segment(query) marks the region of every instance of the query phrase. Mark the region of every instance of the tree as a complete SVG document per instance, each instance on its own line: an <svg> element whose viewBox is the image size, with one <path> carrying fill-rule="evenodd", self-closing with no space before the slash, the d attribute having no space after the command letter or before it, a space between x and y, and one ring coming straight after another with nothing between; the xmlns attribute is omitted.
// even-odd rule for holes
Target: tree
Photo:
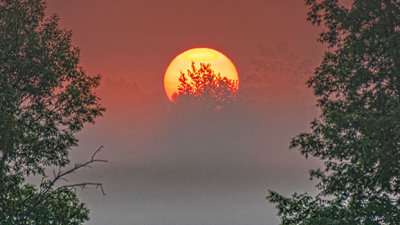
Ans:
<svg viewBox="0 0 400 225"><path fill-rule="evenodd" d="M79 224L88 219L88 210L85 205L78 200L71 187L55 188L51 181L45 178L39 188L35 186L24 183L25 177L31 174L45 176L45 169L51 167L64 167L69 164L68 151L79 142L75 136L76 132L80 131L86 123L94 123L95 118L102 115L103 110L93 89L99 85L100 76L88 76L79 64L79 49L73 46L71 42L71 32L59 28L57 16L46 17L44 13L45 5L44 0L0 0L0 144L0 218L1 224ZM46 192L41 191L48 188Z"/></svg>
<svg viewBox="0 0 400 225"><path fill-rule="evenodd" d="M306 4L309 8L308 20L315 25L324 25L325 29L320 36L319 41L328 45L329 50L324 56L323 61L308 82L318 99L318 105L322 115L311 123L311 131L292 138L291 147L299 149L306 158L310 155L324 161L324 167L310 171L310 176L318 181L316 187L319 193L315 196L304 194L295 194L290 197L285 197L275 192L270 192L267 198L277 205L282 224L299 224L303 225L316 224L400 224L400 64L400 5L398 0L353 0L351 7L345 7L337 0L305 0Z"/></svg>
<svg viewBox="0 0 400 225"><path fill-rule="evenodd" d="M208 107L215 110L219 110L223 108L223 106L231 103L236 95L238 88L238 81L233 80L226 77L222 77L220 73L216 74L212 69L210 64L200 63L200 68L197 69L194 62L192 62L191 70L187 70L187 75L181 71L180 82L177 92L172 97L174 103L179 103L184 102L197 104L201 102Z"/></svg>
<svg viewBox="0 0 400 225"><path fill-rule="evenodd" d="M310 60L303 59L294 51L290 47L286 42L282 42L269 46L259 46L258 53L250 62L252 70L247 76L242 79L241 91L243 96L248 97L252 104L277 104L272 101L282 102L282 98L287 98L298 104L304 105L304 102L300 100L303 94L300 88L305 88L301 86L306 81L314 66L312 65ZM288 97L293 96L294 100Z"/></svg>

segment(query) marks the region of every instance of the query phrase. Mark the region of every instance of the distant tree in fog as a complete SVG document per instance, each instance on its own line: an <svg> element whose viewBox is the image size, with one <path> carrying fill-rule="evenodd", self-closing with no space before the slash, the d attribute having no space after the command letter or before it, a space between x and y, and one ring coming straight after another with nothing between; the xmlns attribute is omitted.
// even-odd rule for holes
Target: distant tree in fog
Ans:
<svg viewBox="0 0 400 225"><path fill-rule="evenodd" d="M286 42L281 42L270 46L259 46L258 53L251 59L250 64L251 71L244 75L241 80L241 96L246 98L253 103L258 104L266 104L276 102L288 101L292 104L298 103L303 104L304 98L304 84L306 81L308 76L312 71L313 66L311 61L303 58L293 50L289 46Z"/></svg>

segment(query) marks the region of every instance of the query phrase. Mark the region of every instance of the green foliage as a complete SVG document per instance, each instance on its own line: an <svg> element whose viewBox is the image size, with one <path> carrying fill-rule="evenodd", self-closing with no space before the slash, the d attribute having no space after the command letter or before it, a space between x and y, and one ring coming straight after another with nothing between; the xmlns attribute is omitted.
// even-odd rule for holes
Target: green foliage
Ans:
<svg viewBox="0 0 400 225"><path fill-rule="evenodd" d="M219 110L226 105L231 103L236 95L238 88L238 81L232 80L215 73L210 64L200 63L200 68L197 69L193 61L191 70L187 70L187 75L181 71L180 82L177 92L172 96L173 102L178 103L185 102L185 108L188 104L192 104L200 105L197 103L203 103L202 106L206 106L211 109Z"/></svg>
<svg viewBox="0 0 400 225"><path fill-rule="evenodd" d="M66 188L62 188L50 191L43 195L33 185L25 185L21 186L19 182L12 187L6 187L7 200L1 204L2 213L1 218L1 224L9 225L14 224L33 224L37 225L58 224L69 224L78 225L83 223L83 221L88 220L88 214L89 212L84 203L80 203L74 192ZM10 183L5 182L8 186Z"/></svg>
<svg viewBox="0 0 400 225"><path fill-rule="evenodd" d="M292 140L291 147L296 148L306 157L310 155L324 160L324 168L310 171L311 177L318 180L317 188L320 193L314 197L296 194L288 198L271 191L267 199L276 203L283 224L388 224L395 225L400 224L399 196L400 192L400 47L400 3L396 0L354 0L350 8L343 7L338 0L306 0L306 5L309 6L308 20L317 25L324 25L325 31L321 33L319 41L328 45L330 50L325 55L323 61L309 81L309 86L313 88L318 99L318 106L322 111L321 117L311 123L311 132L301 134Z"/></svg>
<svg viewBox="0 0 400 225"><path fill-rule="evenodd" d="M45 201L35 202L34 196L38 194L38 190L34 187L29 185L23 185L24 177L31 174L44 175L45 168L52 166L64 166L69 163L68 150L77 144L74 134L82 129L85 123L93 123L95 118L101 115L104 110L100 105L98 97L94 94L94 89L99 85L100 76L88 76L79 64L79 49L73 46L71 42L71 32L58 28L58 18L54 15L46 17L44 13L45 5L44 0L0 0L0 144L0 219L3 224L79 224L86 220L88 211L70 190L52 190L46 193Z"/></svg>

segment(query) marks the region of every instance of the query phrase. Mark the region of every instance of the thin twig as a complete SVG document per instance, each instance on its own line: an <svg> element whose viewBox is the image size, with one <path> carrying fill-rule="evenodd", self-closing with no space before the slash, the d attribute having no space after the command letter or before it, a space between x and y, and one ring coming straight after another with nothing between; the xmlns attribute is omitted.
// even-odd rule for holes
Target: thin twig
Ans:
<svg viewBox="0 0 400 225"><path fill-rule="evenodd" d="M103 184L101 183L85 182L83 183L81 183L73 184L60 186L60 187L56 189L67 188L75 188L77 187L86 188L86 186L96 186L96 188L100 188L102 193L105 196L106 195L103 188Z"/></svg>

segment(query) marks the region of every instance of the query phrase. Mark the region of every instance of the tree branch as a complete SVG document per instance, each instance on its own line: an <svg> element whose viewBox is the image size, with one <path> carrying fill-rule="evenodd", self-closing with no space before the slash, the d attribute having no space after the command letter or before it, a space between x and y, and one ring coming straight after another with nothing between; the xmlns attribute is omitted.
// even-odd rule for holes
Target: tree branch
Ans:
<svg viewBox="0 0 400 225"><path fill-rule="evenodd" d="M69 181L64 177L73 173L78 170L82 168L91 168L90 164L101 162L105 163L109 161L101 159L96 159L95 156L101 151L104 146L100 146L92 155L90 160L83 163L76 163L73 168L70 169L63 172L61 169L63 167L59 167L57 174L53 169L53 179L42 189L41 189L39 193L33 201L32 206L27 209L19 218L18 216L18 221L29 216L32 211L36 207L41 203L46 200L47 196L46 195L49 191L54 189L53 188L58 180L63 180L67 182ZM102 183L85 182L82 183L62 185L54 190L58 190L64 188L71 188L76 190L77 187L81 187L83 189L90 185L100 189L103 195L105 194ZM43 177L40 186L42 188L46 181Z"/></svg>
<svg viewBox="0 0 400 225"><path fill-rule="evenodd" d="M96 188L100 188L101 191L104 197L106 195L103 188L103 184L101 183L85 182L83 183L75 183L77 184L64 185L57 188L57 189L66 188L71 188L76 189L78 187L82 188L82 190L86 188L88 186L96 186Z"/></svg>

